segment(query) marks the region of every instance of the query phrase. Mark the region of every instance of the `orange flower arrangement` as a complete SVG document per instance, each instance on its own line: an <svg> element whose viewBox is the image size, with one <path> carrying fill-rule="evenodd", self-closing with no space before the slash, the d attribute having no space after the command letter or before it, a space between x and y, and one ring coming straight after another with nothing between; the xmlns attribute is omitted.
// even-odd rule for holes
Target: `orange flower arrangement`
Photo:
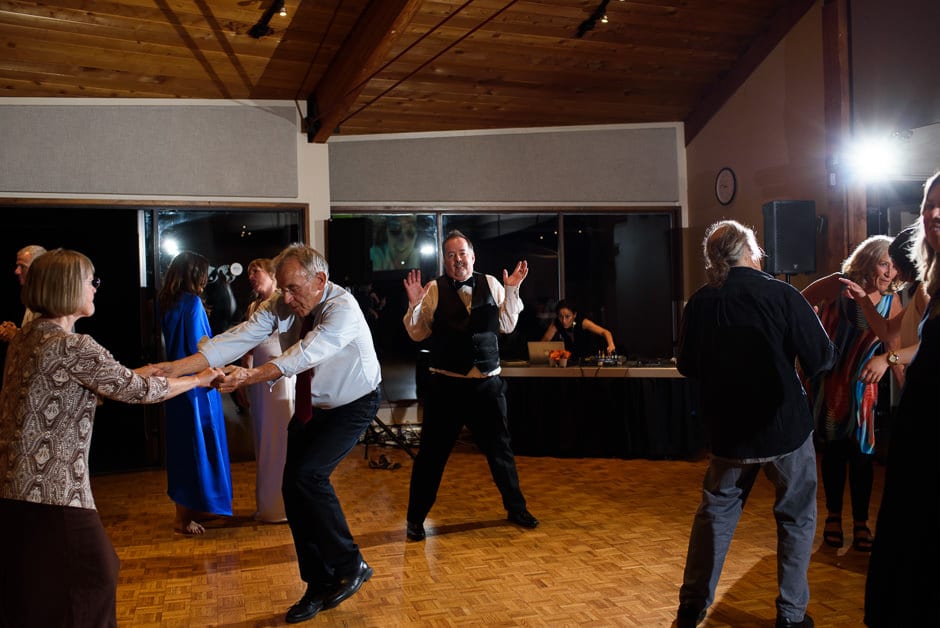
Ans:
<svg viewBox="0 0 940 628"><path fill-rule="evenodd" d="M563 350L554 350L549 353L549 359L553 361L558 361L563 359L568 360L571 356L571 352L567 350L561 349Z"/></svg>

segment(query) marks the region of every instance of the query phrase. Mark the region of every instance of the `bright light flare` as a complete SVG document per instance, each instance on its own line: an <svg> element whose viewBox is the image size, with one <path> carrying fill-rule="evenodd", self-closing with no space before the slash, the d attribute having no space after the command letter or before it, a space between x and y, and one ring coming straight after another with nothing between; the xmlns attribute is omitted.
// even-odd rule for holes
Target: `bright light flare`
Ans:
<svg viewBox="0 0 940 628"><path fill-rule="evenodd" d="M162 240L162 247L165 253L171 257L175 257L180 251L180 246L178 241L174 238L168 238Z"/></svg>
<svg viewBox="0 0 940 628"><path fill-rule="evenodd" d="M850 147L846 154L846 163L849 175L853 178L866 183L886 180L896 177L900 172L901 159L899 143L897 139L893 137L888 138L860 140Z"/></svg>

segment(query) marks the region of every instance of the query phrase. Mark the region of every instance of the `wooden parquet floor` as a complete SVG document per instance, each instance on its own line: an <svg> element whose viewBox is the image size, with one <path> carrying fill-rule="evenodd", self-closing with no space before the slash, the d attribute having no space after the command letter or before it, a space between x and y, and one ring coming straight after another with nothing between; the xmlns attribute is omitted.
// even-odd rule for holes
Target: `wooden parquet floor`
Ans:
<svg viewBox="0 0 940 628"><path fill-rule="evenodd" d="M438 499L426 524L429 538L419 543L406 541L404 528L411 459L398 448L369 447L373 460L381 454L403 465L395 470L371 469L360 445L341 464L332 478L354 534L375 574L354 597L303 625L362 627L433 626L670 626L674 619L689 530L706 462L599 459L516 458L530 510L542 521L536 530L524 530L507 522L484 458L473 447L461 445L452 453ZM254 504L254 462L234 462L235 517L209 522L205 536L191 538L172 532L173 506L165 494L165 473L157 470L94 477L92 486L101 515L121 561L117 614L120 626L203 626L254 627L284 625L284 611L303 594L288 526L281 524L258 524L251 520ZM714 603L703 626L773 626L776 590L775 533L771 511L773 495L768 481L762 477L754 489L735 536ZM847 547L838 551L821 544L822 516L809 575L812 599L808 610L820 627L861 626L867 555L851 550L851 529L845 528ZM877 464L872 520L880 503L883 467Z"/></svg>

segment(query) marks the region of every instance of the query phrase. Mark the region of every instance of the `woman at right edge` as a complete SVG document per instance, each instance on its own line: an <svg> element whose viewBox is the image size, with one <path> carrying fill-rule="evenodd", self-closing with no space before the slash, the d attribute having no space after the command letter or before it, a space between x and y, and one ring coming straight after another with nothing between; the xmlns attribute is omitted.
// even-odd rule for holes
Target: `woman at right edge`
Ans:
<svg viewBox="0 0 940 628"><path fill-rule="evenodd" d="M937 520L938 510L933 492L940 481L936 456L940 433L938 418L937 380L940 373L940 195L940 171L927 180L922 204L919 233L915 236L918 270L930 299L920 326L920 343L910 356L899 351L902 363L913 357L905 372L906 380L892 426L892 437L887 459L882 501L877 518L877 534L869 564L865 595L865 624L871 628L932 625L937 619L935 570L940 558L940 545L932 534L932 526Z"/></svg>

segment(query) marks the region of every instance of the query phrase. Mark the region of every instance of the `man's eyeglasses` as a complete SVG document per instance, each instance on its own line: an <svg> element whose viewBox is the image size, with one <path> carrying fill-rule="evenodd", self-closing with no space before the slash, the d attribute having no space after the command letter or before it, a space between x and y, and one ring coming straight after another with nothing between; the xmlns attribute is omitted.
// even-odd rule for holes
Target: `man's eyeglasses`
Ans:
<svg viewBox="0 0 940 628"><path fill-rule="evenodd" d="M95 276L90 280L90 284L96 289L100 287L101 281L100 277Z"/></svg>
<svg viewBox="0 0 940 628"><path fill-rule="evenodd" d="M300 290L308 285L312 282L314 278L306 275L306 273L304 273L305 279L303 283L299 285L289 285L281 288L282 293L289 296L295 297L303 290Z"/></svg>

